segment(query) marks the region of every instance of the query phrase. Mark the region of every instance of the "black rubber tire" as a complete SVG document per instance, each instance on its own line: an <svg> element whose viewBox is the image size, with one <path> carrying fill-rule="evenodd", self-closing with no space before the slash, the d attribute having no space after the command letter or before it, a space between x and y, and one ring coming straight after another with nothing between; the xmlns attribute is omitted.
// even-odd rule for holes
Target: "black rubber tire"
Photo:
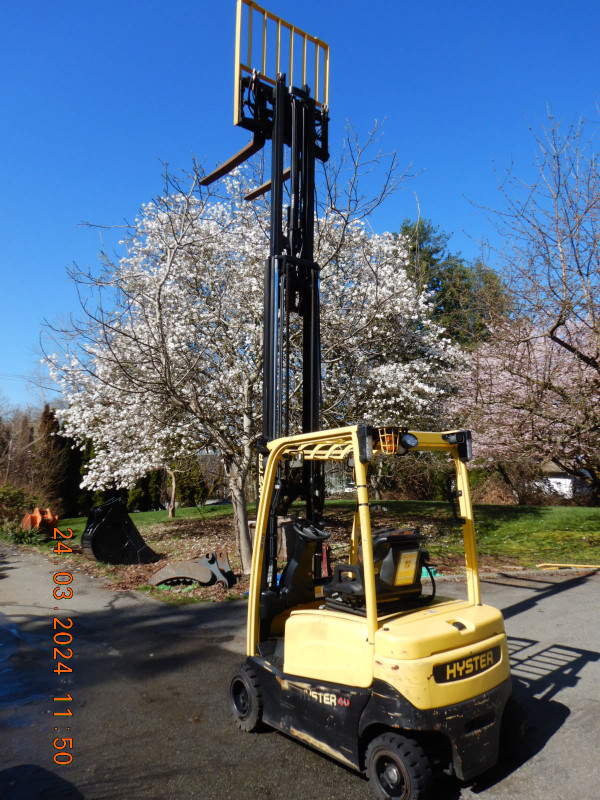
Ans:
<svg viewBox="0 0 600 800"><path fill-rule="evenodd" d="M500 729L499 752L500 758L510 763L518 763L527 757L529 730L527 716L523 707L512 695L508 700L503 713Z"/></svg>
<svg viewBox="0 0 600 800"><path fill-rule="evenodd" d="M229 693L232 716L238 728L245 732L255 731L260 727L263 707L262 695L259 682L255 672L248 664L244 664L234 672L231 678Z"/></svg>
<svg viewBox="0 0 600 800"><path fill-rule="evenodd" d="M421 746L415 741L393 732L378 735L369 743L366 753L366 771L371 789L379 800L431 800L433 787L433 773L429 759Z"/></svg>

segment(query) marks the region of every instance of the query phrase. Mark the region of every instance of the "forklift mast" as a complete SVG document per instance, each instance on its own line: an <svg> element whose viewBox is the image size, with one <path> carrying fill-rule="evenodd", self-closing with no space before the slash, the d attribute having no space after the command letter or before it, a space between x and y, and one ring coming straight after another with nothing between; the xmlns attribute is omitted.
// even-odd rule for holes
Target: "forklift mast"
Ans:
<svg viewBox="0 0 600 800"><path fill-rule="evenodd" d="M254 141L202 181L210 184L271 142L271 179L245 195L248 201L271 191L270 247L264 274L263 428L257 449L257 473L263 477L257 515L249 592L246 658L230 681L230 706L239 729L253 732L263 722L359 771L366 771L376 797L428 800L433 796L433 769L469 780L496 763L501 720L511 688L508 648L501 612L481 604L472 508L466 464L472 456L470 431L427 432L359 424L324 431L321 427L321 370L319 268L314 256L315 163L328 160L328 115L329 49L326 44L273 15L250 0L237 0L234 123L252 132ZM468 600L436 598L432 573L419 531L392 527L372 528L367 482L368 467L376 454L405 455L411 450L445 453L453 458L466 561ZM352 458L356 475L356 502L348 563L337 562L332 576L321 576L319 554L330 535L323 525L324 462L348 463ZM305 517L293 520L294 546L278 581L277 566L277 523L297 497L305 503ZM430 575L432 592L422 593L422 569ZM288 53L287 72L282 66L282 52ZM284 202L284 181L291 181Z"/></svg>
<svg viewBox="0 0 600 800"><path fill-rule="evenodd" d="M290 434L290 401L294 378L302 383L302 433L320 430L321 393L319 267L314 260L315 163L317 156L325 161L328 156L326 148L327 113L317 109L306 85L301 89L286 86L286 76L280 74L272 91L273 113L269 131L272 151L271 166L271 214L270 253L265 265L264 297L263 448L267 441ZM302 333L301 375L294 376L290 357L291 315L297 315ZM307 503L307 517L320 513L322 502L316 476L305 474L303 478L303 498ZM283 184L288 173L290 182L289 201L285 208L285 232ZM289 147L289 170L284 174L284 146Z"/></svg>
<svg viewBox="0 0 600 800"><path fill-rule="evenodd" d="M271 141L271 179L244 197L251 200L271 191L270 252L265 264L264 285L263 407L262 436L258 443L257 474L263 473L263 460L268 457L267 442L290 434L292 408L292 397L301 396L301 433L318 431L321 426L321 362L319 266L314 259L315 163L328 161L328 110L329 48L324 42L287 23L249 0L238 0L237 7L234 123L253 132L253 141L202 181L201 185L208 185L240 164ZM276 588L277 513L296 498L305 502L307 520L318 523L323 513L324 481L322 464L308 461L302 465L301 481L296 478L297 472L285 463L279 470L269 518L265 582L271 590ZM274 78L267 75L267 40L272 33L276 44ZM301 358L290 352L292 334L301 333ZM288 74L282 70L282 43L285 36L289 43ZM298 64L300 54L300 87L294 86L294 71ZM289 196L284 198L284 184L289 179ZM310 70L313 86L313 95L306 79ZM242 58L242 37L247 41L247 50ZM286 168L285 149L290 151Z"/></svg>

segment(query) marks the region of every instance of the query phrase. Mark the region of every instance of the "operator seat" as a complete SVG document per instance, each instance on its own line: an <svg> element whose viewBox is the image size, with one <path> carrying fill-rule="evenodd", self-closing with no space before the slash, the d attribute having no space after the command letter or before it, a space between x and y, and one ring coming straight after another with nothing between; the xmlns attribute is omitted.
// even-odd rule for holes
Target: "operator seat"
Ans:
<svg viewBox="0 0 600 800"><path fill-rule="evenodd" d="M315 550L318 544L329 538L330 534L324 530L323 522L312 522L301 517L293 522L294 541L292 555L282 572L276 592L266 587L261 590L260 613L261 646L264 654L265 643L270 636L279 634L278 624L276 632L273 629L273 621L289 609L299 605L311 603L315 600L314 565Z"/></svg>
<svg viewBox="0 0 600 800"><path fill-rule="evenodd" d="M420 547L423 538L417 529L402 529L391 527L373 529L372 535L373 555L375 570L375 584L377 599L383 601L394 600L408 596L418 596L422 589L420 577L422 563L428 560L428 553ZM334 570L332 581L332 591L355 604L365 604L364 571L363 564L337 564Z"/></svg>

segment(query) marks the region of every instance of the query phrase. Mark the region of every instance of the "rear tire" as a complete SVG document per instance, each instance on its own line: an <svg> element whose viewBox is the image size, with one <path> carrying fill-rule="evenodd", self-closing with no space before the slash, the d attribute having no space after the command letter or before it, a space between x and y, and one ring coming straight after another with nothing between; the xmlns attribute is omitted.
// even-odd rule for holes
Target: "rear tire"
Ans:
<svg viewBox="0 0 600 800"><path fill-rule="evenodd" d="M526 757L528 740L528 721L524 708L512 695L508 700L503 713L500 729L499 752L500 758L505 759L510 763L517 762Z"/></svg>
<svg viewBox="0 0 600 800"><path fill-rule="evenodd" d="M415 741L396 733L390 732L375 737L368 746L366 753L366 771L371 789L379 800L430 800L432 795L433 775L429 760L422 747Z"/></svg>
<svg viewBox="0 0 600 800"><path fill-rule="evenodd" d="M261 725L263 705L261 689L256 673L248 664L244 664L235 671L231 678L229 691L231 712L237 727L244 732L251 732L257 730Z"/></svg>

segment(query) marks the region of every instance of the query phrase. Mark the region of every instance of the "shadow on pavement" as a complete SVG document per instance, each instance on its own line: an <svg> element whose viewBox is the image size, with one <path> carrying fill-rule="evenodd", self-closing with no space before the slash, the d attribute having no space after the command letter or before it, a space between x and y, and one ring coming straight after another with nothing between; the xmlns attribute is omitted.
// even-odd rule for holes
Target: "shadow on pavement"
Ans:
<svg viewBox="0 0 600 800"><path fill-rule="evenodd" d="M569 707L553 698L562 690L576 686L580 679L579 674L587 664L600 660L600 653L593 651L556 644L540 648L536 640L522 638L508 637L509 652L513 682L513 696L518 714L512 721L512 729L507 731L507 740L501 762L471 787L474 792L481 792L509 775L538 753L563 725L570 713Z"/></svg>
<svg viewBox="0 0 600 800"><path fill-rule="evenodd" d="M560 690L577 685L580 671L589 663L600 660L600 653L556 644L539 649L539 642L531 639L508 637L509 654L513 684L512 698L515 702L509 713L511 717L508 726L503 732L503 743L499 763L473 783L469 788L475 793L483 792L503 780L543 749L548 741L556 734L570 714L570 709L564 704L553 699ZM444 778L438 785L436 800L459 800L462 786L456 779Z"/></svg>
<svg viewBox="0 0 600 800"><path fill-rule="evenodd" d="M9 561L0 554L0 579L5 578L6 576L6 571L14 569L14 567L9 565Z"/></svg>
<svg viewBox="0 0 600 800"><path fill-rule="evenodd" d="M12 647L4 663L3 680L15 683L5 694L12 696L15 705L37 699L38 695L19 694L15 689L17 683L32 686L42 683L47 696L50 682L57 691L63 685L76 684L80 698L105 682L114 683L116 678L134 681L140 685L153 678L172 675L189 665L199 669L211 652L231 642L242 627L246 617L246 603L169 607L141 604L137 607L119 608L111 602L106 608L83 614L74 613L67 608L48 613L48 617L24 616L18 625L1 625L3 618L0 614L0 644L2 632L18 646ZM65 672L59 676L54 674L52 654L57 642L53 640L53 634L62 634L62 648L73 653L72 661L64 658ZM3 694L0 686L0 702Z"/></svg>
<svg viewBox="0 0 600 800"><path fill-rule="evenodd" d="M532 609L549 597L580 586L588 581L597 572L593 571L582 575L571 578L563 579L559 576L554 580L543 577L536 578L514 575L516 574L506 575L499 573L499 578L494 580L486 578L482 583L487 583L499 585L507 585L530 589L535 593L528 598L501 609L503 616L505 620Z"/></svg>
<svg viewBox="0 0 600 800"><path fill-rule="evenodd" d="M0 797L4 800L85 800L84 796L78 789L65 779L35 764L27 764L0 771Z"/></svg>

